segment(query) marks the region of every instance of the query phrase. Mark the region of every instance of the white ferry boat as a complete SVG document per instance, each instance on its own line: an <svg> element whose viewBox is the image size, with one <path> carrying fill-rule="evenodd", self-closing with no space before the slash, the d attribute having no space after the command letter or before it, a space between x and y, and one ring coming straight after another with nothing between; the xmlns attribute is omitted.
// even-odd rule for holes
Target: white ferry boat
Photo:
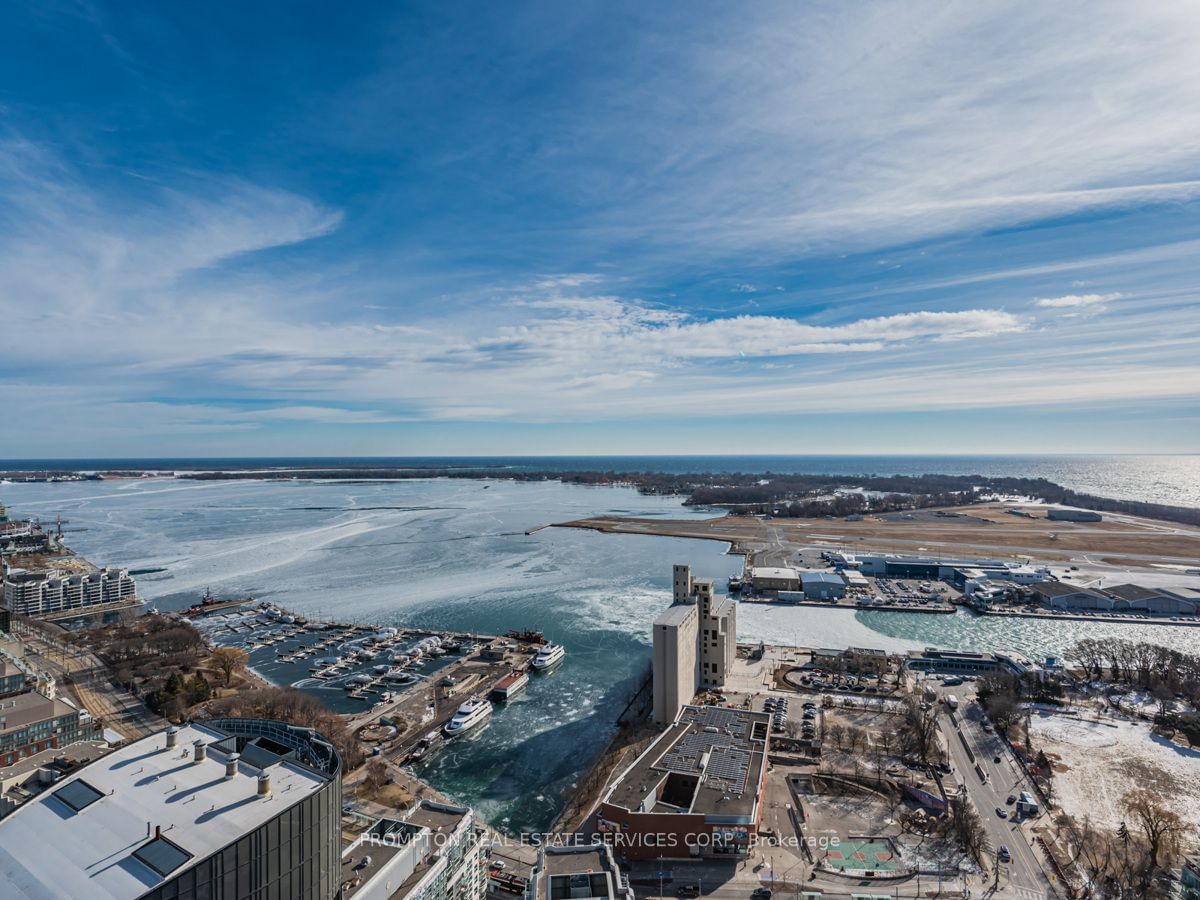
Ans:
<svg viewBox="0 0 1200 900"><path fill-rule="evenodd" d="M476 696L462 703L454 716L444 727L444 732L447 737L459 736L481 725L489 719L493 711L492 704L487 700Z"/></svg>
<svg viewBox="0 0 1200 900"><path fill-rule="evenodd" d="M547 644L540 648L531 665L535 671L548 672L562 662L565 656L565 649L562 645L554 644Z"/></svg>

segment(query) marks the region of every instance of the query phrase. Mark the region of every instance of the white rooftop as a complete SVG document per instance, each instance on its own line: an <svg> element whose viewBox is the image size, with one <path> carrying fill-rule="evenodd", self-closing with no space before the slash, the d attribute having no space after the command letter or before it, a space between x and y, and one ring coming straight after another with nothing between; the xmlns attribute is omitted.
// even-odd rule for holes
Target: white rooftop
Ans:
<svg viewBox="0 0 1200 900"><path fill-rule="evenodd" d="M797 576L797 572L794 568L786 567L755 566L750 569L751 578L788 579L795 579Z"/></svg>
<svg viewBox="0 0 1200 900"><path fill-rule="evenodd" d="M285 760L277 760L263 771L240 759L236 776L226 779L226 753L209 745L205 761L193 762L193 741L209 744L228 739L223 732L194 723L178 727L177 745L168 751L164 732L126 745L89 764L0 820L0 896L8 900L23 898L135 898L237 839L321 788L327 781L322 775ZM162 836L192 856L186 860L167 845L153 858L178 865L163 874L133 854L153 840L155 827L161 829ZM258 776L264 771L271 776L271 794L258 796ZM58 796L66 786L71 797L73 805Z"/></svg>

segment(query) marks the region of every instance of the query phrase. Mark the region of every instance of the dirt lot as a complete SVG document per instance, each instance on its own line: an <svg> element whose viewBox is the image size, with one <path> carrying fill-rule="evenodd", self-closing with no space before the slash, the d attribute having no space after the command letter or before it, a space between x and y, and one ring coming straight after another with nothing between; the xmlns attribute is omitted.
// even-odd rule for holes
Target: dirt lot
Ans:
<svg viewBox="0 0 1200 900"><path fill-rule="evenodd" d="M1054 791L1063 809L1078 820L1090 815L1092 823L1115 828L1126 817L1121 808L1121 797L1133 788L1149 787L1156 790L1180 816L1200 828L1200 751L1187 749L1152 733L1147 724L1125 720L1087 721L1052 713L1039 713L1031 721L1034 747L1045 751L1055 767Z"/></svg>

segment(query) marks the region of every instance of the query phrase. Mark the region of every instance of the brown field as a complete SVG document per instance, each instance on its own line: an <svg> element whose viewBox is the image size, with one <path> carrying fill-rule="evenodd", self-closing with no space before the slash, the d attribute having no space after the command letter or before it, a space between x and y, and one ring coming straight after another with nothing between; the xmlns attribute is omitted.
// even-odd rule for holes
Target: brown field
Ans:
<svg viewBox="0 0 1200 900"><path fill-rule="evenodd" d="M1026 507L1036 518L1015 517L996 503L949 509L956 517L940 518L933 509L915 512L912 520L870 518L860 521L824 519L759 519L751 517L726 516L702 520L679 520L597 517L558 524L563 527L588 528L604 532L658 535L726 541L732 545L731 552L748 554L758 562L769 560L772 555L805 546L820 545L900 552L935 551L1014 558L1029 557L1047 561L1063 561L1089 554L1109 554L1130 565L1145 565L1149 560L1195 565L1200 558L1200 531L1170 523L1106 514L1104 521L1093 523L1056 522L1046 519L1042 507Z"/></svg>

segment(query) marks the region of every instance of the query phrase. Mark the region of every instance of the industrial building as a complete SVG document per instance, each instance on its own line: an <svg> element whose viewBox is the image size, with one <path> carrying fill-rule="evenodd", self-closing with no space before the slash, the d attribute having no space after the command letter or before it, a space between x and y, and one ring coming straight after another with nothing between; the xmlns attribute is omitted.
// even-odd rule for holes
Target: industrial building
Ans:
<svg viewBox="0 0 1200 900"><path fill-rule="evenodd" d="M1112 611L1144 612L1153 615L1194 615L1200 612L1200 591L1189 588L1148 588L1132 584L1125 584L1103 589L1102 592L1113 600Z"/></svg>
<svg viewBox="0 0 1200 900"><path fill-rule="evenodd" d="M3 604L11 613L35 617L104 604L123 602L136 602L136 586L127 569L105 568L85 573L66 572L58 569L29 570L13 568L5 571L3 582Z"/></svg>
<svg viewBox="0 0 1200 900"><path fill-rule="evenodd" d="M1008 650L988 652L927 648L923 650L908 651L906 665L911 670L941 674L985 674L999 672L1021 675L1035 670L1036 666L1026 657L1015 651Z"/></svg>
<svg viewBox="0 0 1200 900"><path fill-rule="evenodd" d="M837 599L845 596L847 588L847 581L838 573L814 570L805 570L800 573L801 583L801 589L806 600L824 600Z"/></svg>
<svg viewBox="0 0 1200 900"><path fill-rule="evenodd" d="M653 625L653 654L652 658L654 717L660 725L674 721L681 706L690 702L700 688L717 688L722 687L736 657L736 604L728 598L715 596L711 580L694 578L688 565L675 565L673 572L673 604L657 617Z"/></svg>
<svg viewBox="0 0 1200 900"><path fill-rule="evenodd" d="M862 572L878 577L935 580L945 581L968 596L987 582L999 581L1019 585L1032 585L1051 580L1052 576L1049 567L1020 564L997 559L913 556L885 554L867 554L860 558Z"/></svg>
<svg viewBox="0 0 1200 900"><path fill-rule="evenodd" d="M69 897L91 900L195 898L218 900L251 897L275 900L331 900L340 896L341 760L332 746L313 730L259 719L217 719L202 723L191 723L130 743L82 767L0 820L0 897L11 900Z"/></svg>
<svg viewBox="0 0 1200 900"><path fill-rule="evenodd" d="M799 591L801 587L800 575L796 569L790 567L754 566L748 569L748 581L756 593L767 593L779 591Z"/></svg>
<svg viewBox="0 0 1200 900"><path fill-rule="evenodd" d="M1092 511L1068 508L1052 508L1047 511L1046 518L1053 521L1082 522L1097 522L1102 521L1102 514Z"/></svg>
<svg viewBox="0 0 1200 900"><path fill-rule="evenodd" d="M1010 568L1010 564L1002 560L973 558L917 556L886 554L865 554L859 557L861 571L869 575L892 578L953 579L956 570L967 568L998 571Z"/></svg>
<svg viewBox="0 0 1200 900"><path fill-rule="evenodd" d="M721 707L685 706L675 721L617 779L600 803L597 825L619 854L628 859L684 858L702 856L746 856L756 836L760 819L770 724L769 713Z"/></svg>
<svg viewBox="0 0 1200 900"><path fill-rule="evenodd" d="M634 893L616 862L609 846L602 843L588 846L544 846L540 849L524 900L634 900Z"/></svg>
<svg viewBox="0 0 1200 900"><path fill-rule="evenodd" d="M470 809L425 800L417 804L403 817L379 819L347 847L342 856L341 897L350 900L482 900L487 890L481 829L475 823Z"/></svg>
<svg viewBox="0 0 1200 900"><path fill-rule="evenodd" d="M1114 599L1101 591L1055 581L1051 581L1032 586L1031 591L1034 597L1049 608L1068 610L1089 610L1112 611Z"/></svg>

